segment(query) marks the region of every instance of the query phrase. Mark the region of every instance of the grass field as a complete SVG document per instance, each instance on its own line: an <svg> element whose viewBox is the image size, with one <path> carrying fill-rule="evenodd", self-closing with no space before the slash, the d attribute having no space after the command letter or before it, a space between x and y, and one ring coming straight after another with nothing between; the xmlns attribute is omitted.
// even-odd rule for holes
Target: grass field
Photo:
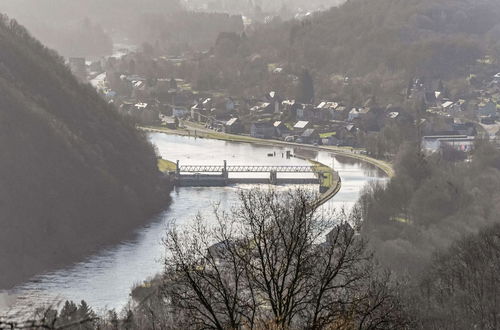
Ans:
<svg viewBox="0 0 500 330"><path fill-rule="evenodd" d="M176 170L176 163L166 160L159 158L158 161L158 167L161 172L172 172Z"/></svg>
<svg viewBox="0 0 500 330"><path fill-rule="evenodd" d="M309 160L313 166L314 170L323 174L323 178L321 181L320 186L329 189L337 185L337 182L335 174L333 173L332 169L325 165L315 161L311 160Z"/></svg>

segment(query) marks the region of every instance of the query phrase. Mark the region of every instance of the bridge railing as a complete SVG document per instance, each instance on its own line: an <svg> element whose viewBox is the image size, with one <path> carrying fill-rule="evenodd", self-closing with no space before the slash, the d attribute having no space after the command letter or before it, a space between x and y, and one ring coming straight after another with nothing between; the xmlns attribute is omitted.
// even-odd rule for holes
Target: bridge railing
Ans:
<svg viewBox="0 0 500 330"><path fill-rule="evenodd" d="M319 172L311 166L251 166L241 165L231 166L209 165L184 165L178 167L178 172L183 173L219 173L223 172L240 173L267 173L271 172L282 173L314 173Z"/></svg>

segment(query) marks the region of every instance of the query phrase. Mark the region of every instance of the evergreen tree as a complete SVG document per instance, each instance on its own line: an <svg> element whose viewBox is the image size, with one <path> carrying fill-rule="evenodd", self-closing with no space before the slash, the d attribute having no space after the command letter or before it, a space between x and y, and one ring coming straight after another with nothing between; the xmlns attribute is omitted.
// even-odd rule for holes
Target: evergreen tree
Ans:
<svg viewBox="0 0 500 330"><path fill-rule="evenodd" d="M314 102L314 85L313 80L311 75L307 69L303 69L303 70L299 77L299 81L297 93L296 98L298 102L309 104Z"/></svg>

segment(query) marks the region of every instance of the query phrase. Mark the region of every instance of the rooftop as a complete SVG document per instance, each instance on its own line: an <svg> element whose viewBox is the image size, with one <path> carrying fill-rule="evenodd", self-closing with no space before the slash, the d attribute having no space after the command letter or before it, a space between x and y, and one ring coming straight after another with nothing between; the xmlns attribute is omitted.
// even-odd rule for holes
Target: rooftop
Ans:
<svg viewBox="0 0 500 330"><path fill-rule="evenodd" d="M294 128L298 129L302 129L306 127L309 123L309 121L298 121L294 126Z"/></svg>
<svg viewBox="0 0 500 330"><path fill-rule="evenodd" d="M226 126L231 126L235 124L238 120L238 118L232 118L226 122Z"/></svg>

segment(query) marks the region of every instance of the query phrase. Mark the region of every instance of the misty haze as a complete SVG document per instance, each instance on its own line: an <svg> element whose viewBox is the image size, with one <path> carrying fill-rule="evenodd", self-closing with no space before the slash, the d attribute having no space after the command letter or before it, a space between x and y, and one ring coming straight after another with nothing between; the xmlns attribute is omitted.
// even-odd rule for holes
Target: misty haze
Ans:
<svg viewBox="0 0 500 330"><path fill-rule="evenodd" d="M135 329L414 330L500 330L500 1L491 0L0 0L0 329Z"/></svg>

